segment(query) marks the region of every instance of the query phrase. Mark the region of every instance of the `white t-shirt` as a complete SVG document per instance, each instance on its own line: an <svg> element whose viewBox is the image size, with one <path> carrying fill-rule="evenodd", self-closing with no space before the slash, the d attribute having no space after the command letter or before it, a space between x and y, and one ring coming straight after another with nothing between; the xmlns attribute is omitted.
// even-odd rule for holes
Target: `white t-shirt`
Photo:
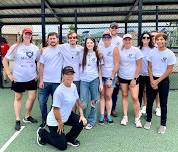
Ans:
<svg viewBox="0 0 178 152"><path fill-rule="evenodd" d="M15 44L11 46L7 53L5 57L6 58L9 60L14 60L13 69L12 73L17 82L27 82L32 80L36 78L37 74L36 69L36 65L35 61L38 61L40 57L40 52L38 47L31 43L30 45L26 45L22 43L23 44Z"/></svg>
<svg viewBox="0 0 178 152"><path fill-rule="evenodd" d="M168 65L172 65L176 64L177 61L176 60L175 54L170 50L167 47L167 49L163 51L159 51L158 48L154 48L152 52L150 54L147 60L152 63L152 70L153 76L158 77L162 76L166 71L168 66Z"/></svg>
<svg viewBox="0 0 178 152"><path fill-rule="evenodd" d="M120 57L119 68L119 74L118 72L119 77L124 78L122 79L130 80L134 79L135 72L137 67L136 62L138 60L144 57L143 56L143 55L141 51L137 48L133 46L130 46L132 47L128 49L122 48L124 49L119 50Z"/></svg>
<svg viewBox="0 0 178 152"><path fill-rule="evenodd" d="M60 49L63 56L64 61L63 66L63 67L68 66L72 66L75 72L74 77L74 81L80 81L80 66L79 68L80 62L80 54L83 50L83 47L79 45L75 45L77 46L73 48L74 47L70 47L70 45L66 43L66 44L59 45L59 49Z"/></svg>
<svg viewBox="0 0 178 152"><path fill-rule="evenodd" d="M90 82L98 77L99 77L97 65L97 58L95 53L94 51L92 52L88 52L87 56L86 57L86 64L84 68L84 72L83 70L82 63L83 57L83 53L81 53L81 57L80 59L81 63L79 64L81 64L80 69L80 80L83 81Z"/></svg>
<svg viewBox="0 0 178 152"><path fill-rule="evenodd" d="M101 51L103 56L103 60L104 64L102 66L102 77L106 77L107 78L111 77L112 71L114 67L114 59L113 55L115 46L113 45L108 46L110 47L106 47L102 46L101 49Z"/></svg>
<svg viewBox="0 0 178 152"><path fill-rule="evenodd" d="M142 68L140 74L140 75L144 76L148 76L148 63L147 59L152 50L151 48L147 47L142 47L141 52L143 53L142 64Z"/></svg>
<svg viewBox="0 0 178 152"><path fill-rule="evenodd" d="M57 46L54 48L48 47L44 49L44 50L40 58L40 63L44 64L43 80L44 82L59 83L61 82L61 74L63 63L63 57L59 49L58 50L58 46Z"/></svg>
<svg viewBox="0 0 178 152"><path fill-rule="evenodd" d="M118 47L118 49L121 49L123 44L123 39L121 37L117 36L112 36L111 44L115 46L116 47ZM100 47L104 46L103 40L101 38L98 44L99 49Z"/></svg>
<svg viewBox="0 0 178 152"><path fill-rule="evenodd" d="M56 89L53 96L53 104L52 106L54 107L58 107L60 110L61 118L63 123L65 123L68 119L71 113L72 109L76 102L79 98L76 86L73 82L71 85L71 87L66 87L62 82ZM57 126L58 124L58 123L55 118L53 110L53 107L48 114L47 119L47 124L50 126Z"/></svg>

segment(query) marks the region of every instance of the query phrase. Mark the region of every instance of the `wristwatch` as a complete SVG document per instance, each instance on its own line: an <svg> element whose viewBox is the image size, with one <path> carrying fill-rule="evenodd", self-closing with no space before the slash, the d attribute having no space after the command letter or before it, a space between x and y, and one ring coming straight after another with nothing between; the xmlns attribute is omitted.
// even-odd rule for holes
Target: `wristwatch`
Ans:
<svg viewBox="0 0 178 152"><path fill-rule="evenodd" d="M136 77L133 79L137 81L137 78Z"/></svg>

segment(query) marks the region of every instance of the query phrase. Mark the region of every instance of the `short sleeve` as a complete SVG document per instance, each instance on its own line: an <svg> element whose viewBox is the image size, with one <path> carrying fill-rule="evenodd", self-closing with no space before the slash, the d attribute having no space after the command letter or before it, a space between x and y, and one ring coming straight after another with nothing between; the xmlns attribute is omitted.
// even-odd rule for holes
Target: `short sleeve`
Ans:
<svg viewBox="0 0 178 152"><path fill-rule="evenodd" d="M76 99L76 100L80 98L79 97L76 85L74 83L74 90L75 88L74 92Z"/></svg>
<svg viewBox="0 0 178 152"><path fill-rule="evenodd" d="M168 59L168 65L173 65L177 63L175 55L172 51L170 51L170 55Z"/></svg>
<svg viewBox="0 0 178 152"><path fill-rule="evenodd" d="M80 52L80 63L82 66L83 55L84 53L82 52L84 51Z"/></svg>
<svg viewBox="0 0 178 152"><path fill-rule="evenodd" d="M143 58L143 53L139 50L141 49L135 48L136 50L136 60L140 60L139 59Z"/></svg>
<svg viewBox="0 0 178 152"><path fill-rule="evenodd" d="M40 59L41 54L39 49L37 47L37 50L36 61L39 61Z"/></svg>
<svg viewBox="0 0 178 152"><path fill-rule="evenodd" d="M18 45L19 44L15 44L11 46L7 52L7 55L6 53L5 58L7 58L9 60L14 60L15 55Z"/></svg>
<svg viewBox="0 0 178 152"><path fill-rule="evenodd" d="M63 98L62 93L60 89L61 88L57 88L54 93L53 98L53 105L51 106L60 108L61 107Z"/></svg>
<svg viewBox="0 0 178 152"><path fill-rule="evenodd" d="M153 50L151 50L146 59L147 61L152 62L152 60Z"/></svg>
<svg viewBox="0 0 178 152"><path fill-rule="evenodd" d="M45 49L40 56L39 62L43 64L45 63L45 58L44 60L45 56L44 53L45 55Z"/></svg>

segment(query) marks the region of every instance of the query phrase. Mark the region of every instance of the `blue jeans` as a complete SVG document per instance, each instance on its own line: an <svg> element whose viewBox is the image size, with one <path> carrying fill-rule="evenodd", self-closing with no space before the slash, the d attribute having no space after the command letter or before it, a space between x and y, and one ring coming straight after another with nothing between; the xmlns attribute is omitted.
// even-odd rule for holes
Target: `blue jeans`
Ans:
<svg viewBox="0 0 178 152"><path fill-rule="evenodd" d="M89 124L94 125L96 122L96 117L97 119L96 115L97 105L99 90L99 79L97 78L91 81L92 82L80 81L80 96L81 102L85 104L84 114L87 119ZM89 102L89 98L90 99L96 103L92 106L91 105L90 114L89 112L88 117L86 116L87 106ZM89 97L89 92L91 96L91 98L90 98Z"/></svg>
<svg viewBox="0 0 178 152"><path fill-rule="evenodd" d="M52 96L52 100L53 99L53 95L56 89L59 85L61 83L56 83L44 82L44 88L42 89L39 88L38 95L38 99L40 107L42 117L42 121L46 121L47 116L48 112L47 107L47 103L49 95L50 95Z"/></svg>

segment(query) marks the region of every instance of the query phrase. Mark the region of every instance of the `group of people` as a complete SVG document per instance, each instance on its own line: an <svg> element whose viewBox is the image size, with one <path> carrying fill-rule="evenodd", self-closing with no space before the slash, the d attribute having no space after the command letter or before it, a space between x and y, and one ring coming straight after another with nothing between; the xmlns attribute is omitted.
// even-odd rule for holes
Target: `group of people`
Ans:
<svg viewBox="0 0 178 152"><path fill-rule="evenodd" d="M93 128L97 121L97 106L99 101L99 124L104 125L105 122L109 123L113 123L112 116L117 116L116 104L119 90L121 88L123 117L120 123L125 126L128 124L128 94L130 90L133 105L136 128L141 128L142 124L140 118L142 113L146 114L146 122L144 126L145 129L151 129L151 124L153 103L157 95L157 113L161 119L160 126L158 133L164 134L166 130L167 112L167 104L169 89L169 78L176 60L174 53L166 47L167 38L166 34L157 32L154 36L145 31L141 36L140 42L138 47L133 46L133 39L131 34L127 33L122 38L118 36L118 23L112 22L108 30L104 32L98 45L94 38L90 37L86 38L84 46L77 45L77 33L71 32L67 35L68 43L58 45L58 34L54 32L48 34L47 39L47 47L40 49L32 43L32 30L29 28L24 28L19 42L11 46L4 58L3 63L5 71L12 83L12 89L15 92L14 107L16 118L15 129L20 130L21 126L20 115L23 92L28 91L27 97L25 118L23 118L23 122L28 123L36 123L37 121L31 114L33 104L36 98L37 90L37 80L39 79L38 99L40 107L42 119L42 123L37 131L37 141L39 145L50 144L61 150L65 150L68 145L79 146L80 142L76 139L84 127L89 130ZM8 66L9 59L14 61L13 71L11 72ZM68 125L72 126L71 130L66 134L64 132L64 125ZM48 109L48 98L50 94L52 98L51 110ZM44 128L47 124L49 131ZM144 102L142 107L142 99Z"/></svg>

